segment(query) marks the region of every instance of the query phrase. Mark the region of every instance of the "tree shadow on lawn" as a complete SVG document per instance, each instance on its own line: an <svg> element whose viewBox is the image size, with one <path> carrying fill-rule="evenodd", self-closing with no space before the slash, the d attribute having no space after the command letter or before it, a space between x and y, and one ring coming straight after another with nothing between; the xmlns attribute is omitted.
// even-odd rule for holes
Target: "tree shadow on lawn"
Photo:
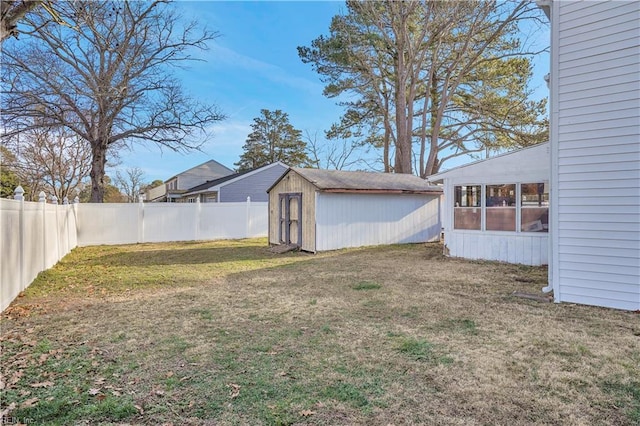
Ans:
<svg viewBox="0 0 640 426"><path fill-rule="evenodd" d="M181 247L161 249L120 251L96 256L86 261L86 265L142 267L169 265L206 264L213 264L229 262L259 262L272 260L278 258L284 258L304 256L310 256L309 254L302 252L279 255L269 252L268 247L217 247L187 248Z"/></svg>

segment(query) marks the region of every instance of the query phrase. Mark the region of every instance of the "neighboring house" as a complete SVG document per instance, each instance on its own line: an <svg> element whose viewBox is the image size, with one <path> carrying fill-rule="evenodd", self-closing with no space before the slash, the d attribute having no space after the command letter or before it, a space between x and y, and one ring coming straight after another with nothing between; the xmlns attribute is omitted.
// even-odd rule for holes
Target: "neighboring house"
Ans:
<svg viewBox="0 0 640 426"><path fill-rule="evenodd" d="M450 256L474 259L492 260L531 265L548 264L549 196L549 142L530 147L448 170L428 177L430 183L443 183L444 197L442 216L445 251Z"/></svg>
<svg viewBox="0 0 640 426"><path fill-rule="evenodd" d="M233 174L213 180L211 180L189 189L182 194L182 199L191 202L199 201L204 202L245 202L249 196L251 201L266 202L268 201L267 189L288 170L288 166L281 162L278 162L243 172Z"/></svg>
<svg viewBox="0 0 640 426"><path fill-rule="evenodd" d="M640 1L552 1L546 0L537 2L545 11L551 22L550 124L551 169L550 254L549 278L556 302L570 302L629 310L640 310Z"/></svg>
<svg viewBox="0 0 640 426"><path fill-rule="evenodd" d="M221 178L235 173L234 171L221 164L214 160L210 160L206 162L182 172L166 180L164 184L148 191L145 195L145 200L151 202L177 202L181 201L182 195L189 189L208 181Z"/></svg>
<svg viewBox="0 0 640 426"><path fill-rule="evenodd" d="M442 190L413 175L291 168L269 189L269 243L274 245L285 244L296 245L305 251L313 252L351 247L399 243L415 243L439 240L440 233L440 201Z"/></svg>

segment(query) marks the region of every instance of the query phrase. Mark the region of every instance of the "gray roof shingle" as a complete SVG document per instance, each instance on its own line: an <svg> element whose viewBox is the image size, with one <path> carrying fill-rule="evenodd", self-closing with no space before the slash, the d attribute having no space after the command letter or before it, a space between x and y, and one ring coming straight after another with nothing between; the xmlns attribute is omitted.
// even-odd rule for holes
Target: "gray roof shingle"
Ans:
<svg viewBox="0 0 640 426"><path fill-rule="evenodd" d="M290 169L297 173L310 182L319 189L324 191L339 192L348 192L352 191L363 192L390 192L423 193L439 193L443 191L440 187L431 185L426 181L414 175L388 173L353 171L329 170L298 168Z"/></svg>

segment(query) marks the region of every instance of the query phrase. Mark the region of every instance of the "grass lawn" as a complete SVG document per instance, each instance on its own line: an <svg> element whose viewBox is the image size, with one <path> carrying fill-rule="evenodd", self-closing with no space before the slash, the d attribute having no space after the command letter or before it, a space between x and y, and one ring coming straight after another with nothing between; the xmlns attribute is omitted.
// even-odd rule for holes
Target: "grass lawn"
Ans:
<svg viewBox="0 0 640 426"><path fill-rule="evenodd" d="M546 303L512 296L514 292L537 293L546 283L546 269L444 258L439 244L392 246L337 251L315 255L302 253L270 254L263 239L238 241L89 247L76 249L52 269L40 275L27 291L2 314L1 390L4 419L33 424L257 425L262 424L383 425L423 424L466 425L595 424L640 425L640 318L639 314L577 305Z"/></svg>

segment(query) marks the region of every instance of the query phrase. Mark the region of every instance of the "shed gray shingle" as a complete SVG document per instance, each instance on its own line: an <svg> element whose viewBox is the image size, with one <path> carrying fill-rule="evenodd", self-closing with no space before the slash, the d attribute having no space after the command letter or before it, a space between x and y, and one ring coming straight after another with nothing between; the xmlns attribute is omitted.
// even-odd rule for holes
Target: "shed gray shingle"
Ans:
<svg viewBox="0 0 640 426"><path fill-rule="evenodd" d="M319 189L325 191L338 191L389 192L434 193L442 193L441 187L431 185L426 181L414 175L355 171L328 170L297 168L292 168L292 170L297 173L310 182Z"/></svg>

